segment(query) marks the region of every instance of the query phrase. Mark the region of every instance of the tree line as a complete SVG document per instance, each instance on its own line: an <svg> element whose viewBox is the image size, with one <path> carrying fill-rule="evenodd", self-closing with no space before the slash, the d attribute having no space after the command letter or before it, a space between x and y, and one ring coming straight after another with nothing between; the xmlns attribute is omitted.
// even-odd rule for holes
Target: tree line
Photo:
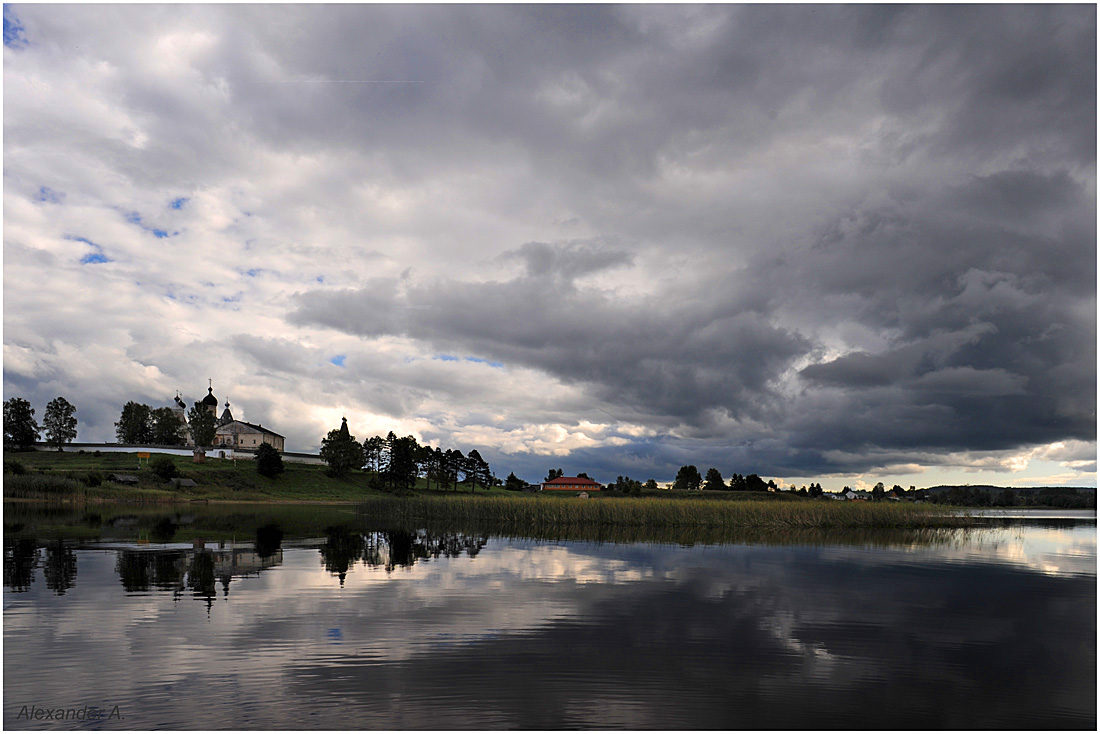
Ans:
<svg viewBox="0 0 1100 734"><path fill-rule="evenodd" d="M59 396L47 404L40 427L35 418L35 410L28 401L16 396L3 402L4 450L26 451L33 448L40 439L41 433L45 432L47 444L61 450L64 445L73 441L77 435L77 420L75 416L76 408L63 397Z"/></svg>
<svg viewBox="0 0 1100 734"><path fill-rule="evenodd" d="M461 450L420 445L414 436L397 437L391 430L386 437L376 436L368 438L361 443L351 434L344 419L340 428L331 430L322 441L320 456L328 466L328 473L333 476L345 476L353 471L367 471L372 473L371 483L378 488L399 491L414 488L420 479L424 479L428 488L457 490L460 483L469 484L471 493L478 487L486 488L501 483L492 474L489 465L475 448L464 455Z"/></svg>
<svg viewBox="0 0 1100 734"><path fill-rule="evenodd" d="M149 444L169 446L181 446L186 444L188 432L196 446L211 446L216 434L216 417L200 402L196 402L186 415L186 423L180 421L173 409L168 407L152 408L146 404L128 401L123 408L118 422L114 424L117 441L122 444Z"/></svg>

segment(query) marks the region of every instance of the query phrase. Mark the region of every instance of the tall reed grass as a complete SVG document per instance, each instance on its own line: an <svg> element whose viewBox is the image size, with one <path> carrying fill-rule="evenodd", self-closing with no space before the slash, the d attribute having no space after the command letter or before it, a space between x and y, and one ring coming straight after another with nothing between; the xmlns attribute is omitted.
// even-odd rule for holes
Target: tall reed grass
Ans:
<svg viewBox="0 0 1100 734"><path fill-rule="evenodd" d="M752 501L719 503L690 500L611 498L565 501L560 498L443 496L439 497L371 498L359 504L360 511L368 518L403 523L479 522L505 529L519 529L532 526L604 526L650 528L758 528L762 529L831 528L906 528L957 527L967 524L966 519L930 506L894 503L836 502L814 501L776 503Z"/></svg>
<svg viewBox="0 0 1100 734"><path fill-rule="evenodd" d="M49 498L55 498L68 495L75 495L84 491L84 485L73 479L65 477L45 474L5 474L3 490L5 497L38 499Z"/></svg>

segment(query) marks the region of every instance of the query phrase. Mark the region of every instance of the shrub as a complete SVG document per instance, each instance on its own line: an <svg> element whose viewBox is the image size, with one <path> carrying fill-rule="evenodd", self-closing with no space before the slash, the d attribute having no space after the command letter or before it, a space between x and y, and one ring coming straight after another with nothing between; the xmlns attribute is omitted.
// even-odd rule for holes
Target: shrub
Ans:
<svg viewBox="0 0 1100 734"><path fill-rule="evenodd" d="M81 480L87 487L97 487L101 485L103 481L103 475L97 471L90 471Z"/></svg>
<svg viewBox="0 0 1100 734"><path fill-rule="evenodd" d="M4 474L22 475L26 474L26 467L21 462L14 460L9 460L4 462Z"/></svg>
<svg viewBox="0 0 1100 734"><path fill-rule="evenodd" d="M285 471L285 468L280 454L274 447L267 443L263 443L256 449L256 467L259 474L269 478L274 478Z"/></svg>
<svg viewBox="0 0 1100 734"><path fill-rule="evenodd" d="M151 462L151 467L152 472L166 481L176 477L180 474L179 473L174 461L170 458L166 456L160 456Z"/></svg>

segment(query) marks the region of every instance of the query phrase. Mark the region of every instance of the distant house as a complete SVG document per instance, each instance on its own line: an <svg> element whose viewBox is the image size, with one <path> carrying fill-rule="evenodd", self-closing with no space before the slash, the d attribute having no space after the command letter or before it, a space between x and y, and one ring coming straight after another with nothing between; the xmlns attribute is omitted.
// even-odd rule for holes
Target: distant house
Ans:
<svg viewBox="0 0 1100 734"><path fill-rule="evenodd" d="M107 477L107 481L129 485L135 485L139 483L139 479L136 475L122 474L109 474Z"/></svg>
<svg viewBox="0 0 1100 734"><path fill-rule="evenodd" d="M582 477L559 477L548 482L543 482L541 486L543 491L598 491L602 490L602 485L590 479Z"/></svg>
<svg viewBox="0 0 1100 734"><path fill-rule="evenodd" d="M194 480L187 478L173 478L168 481L170 485L177 488L192 488L198 486Z"/></svg>

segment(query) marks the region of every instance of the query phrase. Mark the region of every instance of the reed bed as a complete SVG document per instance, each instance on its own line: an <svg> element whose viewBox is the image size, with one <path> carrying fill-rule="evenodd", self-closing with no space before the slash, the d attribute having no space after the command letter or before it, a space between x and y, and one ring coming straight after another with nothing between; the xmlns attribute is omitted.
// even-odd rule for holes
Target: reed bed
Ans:
<svg viewBox="0 0 1100 734"><path fill-rule="evenodd" d="M8 474L4 476L3 492L5 497L46 499L73 495L84 492L84 485L72 478L43 474L22 474L18 475Z"/></svg>
<svg viewBox="0 0 1100 734"><path fill-rule="evenodd" d="M814 529L843 528L910 528L959 527L969 524L968 520L932 506L892 503L838 502L811 501L778 503L753 501L722 503L646 498L612 498L563 500L559 498L522 497L445 497L371 498L359 504L360 511L367 518L394 522L428 524L477 522L507 529L549 526L567 527L702 528Z"/></svg>

